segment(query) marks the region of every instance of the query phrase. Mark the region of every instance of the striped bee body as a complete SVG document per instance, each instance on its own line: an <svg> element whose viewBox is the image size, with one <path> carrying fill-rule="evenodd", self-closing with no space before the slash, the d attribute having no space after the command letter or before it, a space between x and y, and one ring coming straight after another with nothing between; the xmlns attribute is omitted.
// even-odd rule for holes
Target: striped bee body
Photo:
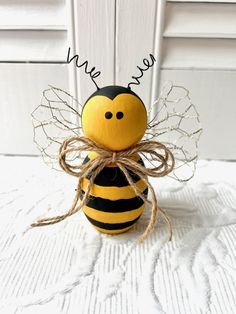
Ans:
<svg viewBox="0 0 236 314"><path fill-rule="evenodd" d="M108 167L105 167L96 178L92 187L90 193L86 206L82 207L87 218L93 225L96 229L104 233L113 234L121 233L132 227L134 223L138 220L142 213L145 205L143 200L135 194L135 192L128 182L122 171L117 167L112 165ZM144 180L129 170L129 173L136 185L143 193L146 196L148 192L147 186ZM90 176L83 179L81 186L81 193L80 198L82 199L88 185ZM85 159L84 164L97 155L92 151ZM137 154L137 162L144 166L142 159Z"/></svg>

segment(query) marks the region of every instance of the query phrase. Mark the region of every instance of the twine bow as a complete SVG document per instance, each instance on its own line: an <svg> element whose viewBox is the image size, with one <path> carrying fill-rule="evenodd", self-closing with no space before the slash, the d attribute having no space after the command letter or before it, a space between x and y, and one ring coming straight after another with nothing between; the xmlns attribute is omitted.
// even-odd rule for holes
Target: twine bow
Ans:
<svg viewBox="0 0 236 314"><path fill-rule="evenodd" d="M53 217L41 219L31 225L32 227L50 225L61 221L77 212L87 203L91 189L98 174L106 167L112 164L118 167L122 172L126 178L129 184L134 190L136 195L142 199L146 203L152 203L151 216L147 227L140 239L142 243L153 229L156 221L158 211L160 212L168 225L170 234L169 238L171 241L172 235L172 228L170 220L164 211L158 206L155 192L153 187L148 181L148 176L155 177L163 177L173 170L175 162L174 157L170 150L164 145L158 142L144 140L125 150L114 152L94 142L86 137L77 136L73 136L66 139L61 145L59 153L59 162L62 169L67 173L78 178L78 183L76 191L76 194L71 207L66 214ZM80 154L82 151L94 152L98 155L84 164L76 165L69 164L68 158L69 154L74 153ZM138 154L150 154L154 158L159 161L160 165L156 167L146 168L139 163L133 158ZM151 200L148 200L147 198L137 186L134 182L129 171L140 177L145 183L147 185L151 195ZM81 187L82 180L88 176L90 176L88 185L82 199L78 205L80 197Z"/></svg>

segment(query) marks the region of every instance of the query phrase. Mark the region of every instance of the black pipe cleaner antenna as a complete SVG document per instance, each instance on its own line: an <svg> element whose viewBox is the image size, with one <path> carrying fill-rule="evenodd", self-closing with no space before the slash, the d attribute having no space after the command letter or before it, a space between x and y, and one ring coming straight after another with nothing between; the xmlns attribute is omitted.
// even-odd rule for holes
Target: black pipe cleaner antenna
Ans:
<svg viewBox="0 0 236 314"><path fill-rule="evenodd" d="M139 66L137 66L138 70L139 68L140 74L139 76L132 76L132 79L134 79L134 81L132 81L128 84L128 88L132 88L130 87L133 83L133 85L140 85L140 83L139 79L143 77L143 72L147 71L147 70L153 66L156 60L154 56L152 54L148 55L150 56L150 60L149 60L145 58L143 59L143 63L145 67L146 68L142 68Z"/></svg>
<svg viewBox="0 0 236 314"><path fill-rule="evenodd" d="M88 60L84 61L82 64L78 64L79 59L79 55L74 55L71 59L70 56L70 52L71 48L69 46L67 57L67 62L68 64L74 60L72 59L76 59L75 64L77 68L80 68L84 66L85 73L88 74L95 85L98 91L100 89L97 84L95 80L101 73L100 71L93 72L95 71L95 67L92 67L89 71L88 66Z"/></svg>

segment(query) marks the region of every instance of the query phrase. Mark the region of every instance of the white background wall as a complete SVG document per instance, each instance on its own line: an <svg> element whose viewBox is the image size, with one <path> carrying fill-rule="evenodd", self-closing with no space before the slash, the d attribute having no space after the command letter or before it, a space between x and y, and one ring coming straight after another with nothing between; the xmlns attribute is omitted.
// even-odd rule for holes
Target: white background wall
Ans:
<svg viewBox="0 0 236 314"><path fill-rule="evenodd" d="M199 110L204 130L200 145L200 154L202 158L236 159L236 87L236 1L184 1L130 0L21 0L0 0L0 138L1 142L0 153L9 154L38 154L32 140L32 130L30 113L39 104L42 90L50 84L60 87L71 92L83 102L94 90L94 86L82 70L77 71L74 66L65 64L68 46L72 46L72 51L78 53L83 61L88 59L90 64L103 72L97 81L102 86L110 84L126 85L136 72L136 66L142 64L142 59L153 52L158 59L155 69L144 74L141 85L133 89L143 98L148 108L157 95L160 84L167 80L171 80L177 84L182 84L191 90L192 100Z"/></svg>

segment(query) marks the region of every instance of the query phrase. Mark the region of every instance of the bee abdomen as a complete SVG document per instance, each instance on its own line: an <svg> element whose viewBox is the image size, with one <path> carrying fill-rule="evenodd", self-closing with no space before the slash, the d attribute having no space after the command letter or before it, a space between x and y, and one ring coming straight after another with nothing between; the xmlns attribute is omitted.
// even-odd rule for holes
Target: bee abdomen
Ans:
<svg viewBox="0 0 236 314"><path fill-rule="evenodd" d="M140 197L136 195L132 187L130 186L125 177L118 167L106 167L97 177L93 186L86 204L87 205L82 208L88 220L93 224L95 228L102 232L111 234L114 233L120 233L129 229L140 217L144 209L144 202ZM148 191L145 181L131 173L132 178L136 185L142 192L145 197ZM89 177L83 180L81 188L82 189L80 197L82 199L89 182Z"/></svg>

